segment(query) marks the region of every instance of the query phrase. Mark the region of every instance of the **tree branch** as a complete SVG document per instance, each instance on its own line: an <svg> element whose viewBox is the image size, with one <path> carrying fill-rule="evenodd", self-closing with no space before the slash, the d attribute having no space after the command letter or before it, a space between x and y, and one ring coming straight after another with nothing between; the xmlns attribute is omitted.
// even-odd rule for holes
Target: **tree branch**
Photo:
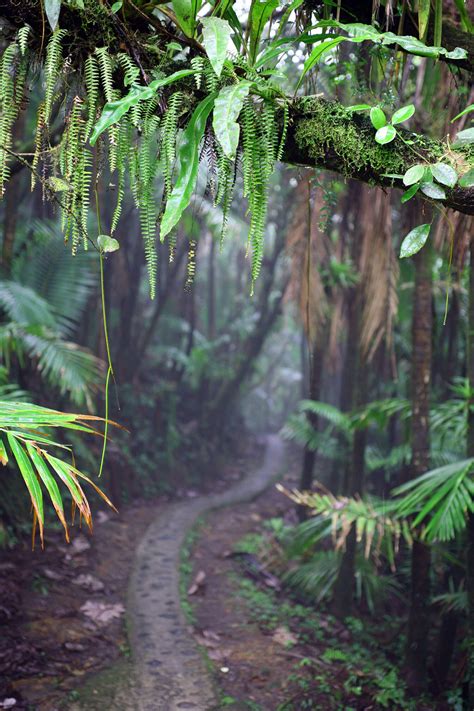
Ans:
<svg viewBox="0 0 474 711"><path fill-rule="evenodd" d="M447 141L434 140L422 135L416 134L397 127L398 136L392 143L382 146L375 142L375 132L367 117L347 110L339 102L313 97L305 97L295 101L290 110L290 122L283 160L288 163L326 169L373 185L406 189L401 179L388 176L403 175L409 167L421 162L433 163L445 160L453 166L460 177L474 167L474 151L472 145L454 150ZM474 215L474 187L468 188L457 187L451 190L446 188L447 200L435 202L468 215ZM412 145L406 143L413 140Z"/></svg>

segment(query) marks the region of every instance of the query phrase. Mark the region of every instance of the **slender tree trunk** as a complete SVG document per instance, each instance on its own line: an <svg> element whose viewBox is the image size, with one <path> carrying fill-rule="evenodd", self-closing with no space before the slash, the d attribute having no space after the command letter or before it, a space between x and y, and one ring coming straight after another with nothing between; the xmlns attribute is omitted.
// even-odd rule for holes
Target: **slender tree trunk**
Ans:
<svg viewBox="0 0 474 711"><path fill-rule="evenodd" d="M468 700L468 708L474 708L474 513L469 513L467 532L468 539L467 556L467 584L468 606L468 677L469 681ZM471 236L470 249L469 303L468 333L467 344L467 373L471 394L474 388L474 240ZM474 399L471 395L468 411L467 452L468 457L474 457Z"/></svg>
<svg viewBox="0 0 474 711"><path fill-rule="evenodd" d="M416 274L415 279L412 334L412 449L411 476L414 478L429 470L429 408L431 376L432 341L432 280L431 257L429 248L424 248L414 258ZM412 551L411 578L411 596L406 653L407 682L411 690L415 693L425 688L427 679L426 667L428 648L430 580L430 569L431 559L430 548L415 539Z"/></svg>
<svg viewBox="0 0 474 711"><path fill-rule="evenodd" d="M356 531L353 526L347 537L345 547L334 590L334 596L333 609L336 616L343 618L351 614L354 596L355 584L355 570L357 546L356 537ZM346 475L345 490L346 495L352 497L362 494L364 483L364 473L366 438L366 429L361 429L354 432L352 444L351 457ZM367 365L360 360L360 354L358 354L353 375L355 385L353 405L355 407L362 405L366 398L367 378Z"/></svg>
<svg viewBox="0 0 474 711"><path fill-rule="evenodd" d="M310 371L309 398L312 400L320 400L324 355L327 341L326 334L327 328L322 327L313 347L310 359ZM317 455L317 451L306 446L304 450L300 486L300 490L307 490L311 488L313 481L314 467ZM300 521L306 520L308 513L308 507L304 506L297 506L297 513ZM309 423L315 431L318 426L318 418L314 413L308 412L307 417Z"/></svg>

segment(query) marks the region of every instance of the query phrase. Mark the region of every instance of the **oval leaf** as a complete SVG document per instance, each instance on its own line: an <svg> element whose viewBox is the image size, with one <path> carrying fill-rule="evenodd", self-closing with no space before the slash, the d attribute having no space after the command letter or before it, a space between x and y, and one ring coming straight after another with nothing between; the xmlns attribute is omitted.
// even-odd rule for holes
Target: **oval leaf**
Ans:
<svg viewBox="0 0 474 711"><path fill-rule="evenodd" d="M114 238L113 238L108 235L99 235L97 239L97 243L99 248L102 252L107 253L114 252L118 250L120 246L118 241Z"/></svg>
<svg viewBox="0 0 474 711"><path fill-rule="evenodd" d="M386 144L394 140L396 136L396 129L391 125L389 124L377 130L375 137L376 142L382 145Z"/></svg>
<svg viewBox="0 0 474 711"><path fill-rule="evenodd" d="M179 157L180 167L177 181L167 202L161 225L160 236L161 241L169 233L178 222L183 212L189 203L197 181L199 162L199 145L203 136L207 120L214 104L216 93L208 96L199 103L183 133L183 137L179 149Z"/></svg>
<svg viewBox="0 0 474 711"><path fill-rule="evenodd" d="M470 128L465 130L464 130L457 133L455 142L453 145L454 148L474 143L474 128Z"/></svg>
<svg viewBox="0 0 474 711"><path fill-rule="evenodd" d="M464 188L474 187L474 168L472 169L471 169L461 177L459 181L459 185Z"/></svg>
<svg viewBox="0 0 474 711"><path fill-rule="evenodd" d="M404 185L409 186L413 185L418 182L423 178L425 171L425 166L421 164L417 164L408 169L405 173L403 177L403 181Z"/></svg>
<svg viewBox="0 0 474 711"><path fill-rule="evenodd" d="M244 81L233 85L225 87L221 90L215 101L213 117L213 128L217 138L223 149L227 157L231 159L235 156L238 146L240 131L240 127L237 121L243 106L245 99L248 95L252 83Z"/></svg>
<svg viewBox="0 0 474 711"><path fill-rule="evenodd" d="M407 120L415 113L415 106L412 104L402 107L393 114L391 121L392 124L398 124Z"/></svg>
<svg viewBox="0 0 474 711"><path fill-rule="evenodd" d="M375 129L379 129L383 127L387 124L387 120L383 110L378 107L372 107L370 111L370 118L371 122Z"/></svg>
<svg viewBox="0 0 474 711"><path fill-rule="evenodd" d="M226 20L216 17L208 17L201 20L203 28L203 44L212 66L217 76L220 77L226 56L230 38L232 34L232 29Z"/></svg>
<svg viewBox="0 0 474 711"><path fill-rule="evenodd" d="M402 243L400 251L400 258L406 258L414 255L423 247L426 242L430 232L431 224L423 224L414 228L407 234Z"/></svg>
<svg viewBox="0 0 474 711"><path fill-rule="evenodd" d="M417 183L413 185L402 195L401 200L402 203L406 203L408 201L417 193L421 186Z"/></svg>
<svg viewBox="0 0 474 711"><path fill-rule="evenodd" d="M436 184L431 182L426 182L421 184L421 191L427 196L433 199L440 200L446 199L446 194L443 188Z"/></svg>
<svg viewBox="0 0 474 711"><path fill-rule="evenodd" d="M455 170L449 165L445 163L437 163L431 166L432 174L436 181L451 188L455 186L458 180L458 176Z"/></svg>

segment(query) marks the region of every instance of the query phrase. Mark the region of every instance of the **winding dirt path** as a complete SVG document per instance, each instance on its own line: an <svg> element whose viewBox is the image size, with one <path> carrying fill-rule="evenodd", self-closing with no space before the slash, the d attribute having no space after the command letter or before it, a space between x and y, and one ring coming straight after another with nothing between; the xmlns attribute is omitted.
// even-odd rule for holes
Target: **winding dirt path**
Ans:
<svg viewBox="0 0 474 711"><path fill-rule="evenodd" d="M252 472L227 492L178 503L171 506L149 527L137 551L136 562L131 578L128 601L128 612L130 623L130 637L135 666L133 702L131 706L121 704L121 708L133 708L142 711L179 711L186 709L209 711L218 703L212 681L202 656L187 629L188 625L181 609L179 595L180 551L187 533L198 517L209 510L253 499L276 479L283 466L284 446L278 436L268 436L263 466L257 471Z"/></svg>

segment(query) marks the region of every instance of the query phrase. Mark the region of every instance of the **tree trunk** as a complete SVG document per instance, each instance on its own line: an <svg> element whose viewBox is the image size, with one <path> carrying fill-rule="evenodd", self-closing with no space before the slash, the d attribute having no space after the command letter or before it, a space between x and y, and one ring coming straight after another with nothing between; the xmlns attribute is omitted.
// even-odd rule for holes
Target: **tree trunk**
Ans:
<svg viewBox="0 0 474 711"><path fill-rule="evenodd" d="M324 356L327 340L326 336L327 328L321 327L319 336L314 344L310 358L310 371L309 398L312 400L320 400ZM300 490L309 490L313 482L314 467L317 455L317 451L306 446L304 450L300 486ZM306 520L308 513L308 507L299 505L297 508L297 514L300 521ZM307 417L309 423L314 430L317 430L318 424L318 418L314 413L308 412Z"/></svg>
<svg viewBox="0 0 474 711"><path fill-rule="evenodd" d="M468 539L467 554L467 576L468 618L468 708L474 708L474 513L469 513L467 532ZM474 240L471 236L470 249L469 303L467 350L467 373L471 394L474 388ZM471 395L468 411L467 456L474 457L474 399Z"/></svg>
<svg viewBox="0 0 474 711"><path fill-rule="evenodd" d="M414 478L429 470L429 407L431 376L432 336L432 311L431 304L432 282L431 256L428 246L419 252L414 258L416 274L415 279L412 334L412 457L410 470L411 476ZM410 689L416 694L426 687L429 619L430 571L431 556L429 548L416 539L413 544L411 570L411 596L406 654L407 681Z"/></svg>

